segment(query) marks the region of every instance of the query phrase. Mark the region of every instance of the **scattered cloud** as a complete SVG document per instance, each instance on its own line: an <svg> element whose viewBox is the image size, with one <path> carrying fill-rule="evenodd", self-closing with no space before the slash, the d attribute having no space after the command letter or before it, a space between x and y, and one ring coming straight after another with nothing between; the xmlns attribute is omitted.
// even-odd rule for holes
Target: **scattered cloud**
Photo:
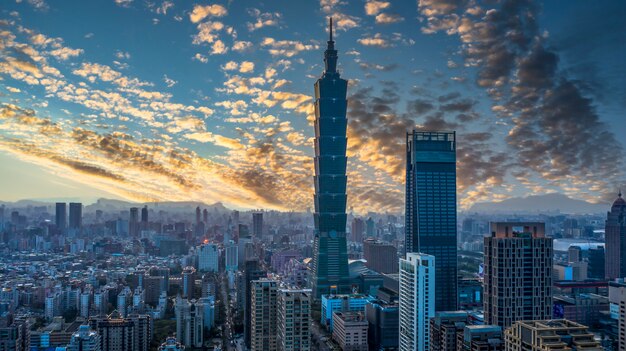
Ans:
<svg viewBox="0 0 626 351"><path fill-rule="evenodd" d="M226 8L221 5L217 4L213 4L211 5L204 5L206 6L199 5L195 5L190 15L190 21L193 23L197 23L203 20L208 17L221 17L226 16L228 12Z"/></svg>

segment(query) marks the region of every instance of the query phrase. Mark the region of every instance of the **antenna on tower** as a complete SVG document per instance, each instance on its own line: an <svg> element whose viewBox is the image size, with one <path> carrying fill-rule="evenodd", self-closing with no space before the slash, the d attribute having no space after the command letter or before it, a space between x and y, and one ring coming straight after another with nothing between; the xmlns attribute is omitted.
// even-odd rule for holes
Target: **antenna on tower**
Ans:
<svg viewBox="0 0 626 351"><path fill-rule="evenodd" d="M332 43L333 39L333 20L331 16L330 18L330 40Z"/></svg>

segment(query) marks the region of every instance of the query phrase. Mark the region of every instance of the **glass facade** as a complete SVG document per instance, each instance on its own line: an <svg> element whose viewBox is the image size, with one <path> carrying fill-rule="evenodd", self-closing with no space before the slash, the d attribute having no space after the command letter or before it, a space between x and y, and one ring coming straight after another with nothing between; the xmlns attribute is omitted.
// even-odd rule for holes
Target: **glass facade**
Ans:
<svg viewBox="0 0 626 351"><path fill-rule="evenodd" d="M314 219L315 229L313 271L311 286L315 298L319 299L323 294L336 293L348 293L351 289L349 278L347 249L346 244L346 180L346 148L347 140L346 135L347 121L346 117L347 103L347 80L341 78L336 69L337 55L332 38L332 21L331 23L331 37L324 55L325 69L323 76L315 83L315 175L314 179L315 187L314 203L315 207Z"/></svg>
<svg viewBox="0 0 626 351"><path fill-rule="evenodd" d="M457 310L457 229L456 190L456 132L432 132L414 131L407 134L406 203L405 251L426 253L435 256L436 260L435 298L437 311L452 311Z"/></svg>

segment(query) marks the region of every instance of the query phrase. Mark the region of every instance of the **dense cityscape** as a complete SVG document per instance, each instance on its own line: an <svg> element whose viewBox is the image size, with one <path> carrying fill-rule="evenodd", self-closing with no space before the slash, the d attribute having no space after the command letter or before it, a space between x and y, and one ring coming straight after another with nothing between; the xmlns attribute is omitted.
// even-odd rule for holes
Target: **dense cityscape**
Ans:
<svg viewBox="0 0 626 351"><path fill-rule="evenodd" d="M314 155L310 162L311 206L304 211L244 207L236 209L218 201L131 201L101 198L90 204L67 199L0 201L0 351L144 351L155 350L294 351L322 350L367 351L575 351L626 350L626 202L620 189L612 189L612 202L595 204L548 192L460 208L459 173L466 173L459 162L464 132L446 128L409 128L395 137L403 146L404 198L402 211L357 211L350 205L350 177L354 175L349 158L349 73L338 70L340 41L334 36L333 17L329 17L321 76L315 80L313 98Z"/></svg>

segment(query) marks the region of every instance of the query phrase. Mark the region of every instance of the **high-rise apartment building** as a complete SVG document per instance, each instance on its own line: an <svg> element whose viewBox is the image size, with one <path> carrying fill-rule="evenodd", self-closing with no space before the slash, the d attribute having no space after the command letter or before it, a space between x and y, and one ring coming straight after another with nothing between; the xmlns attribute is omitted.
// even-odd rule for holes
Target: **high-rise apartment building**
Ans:
<svg viewBox="0 0 626 351"><path fill-rule="evenodd" d="M391 273L393 274L398 273L398 256L396 247L392 245L383 243L374 239L368 239L363 242L363 257L366 261L365 265L369 268L377 272L386 274Z"/></svg>
<svg viewBox="0 0 626 351"><path fill-rule="evenodd" d="M347 220L346 207L346 185L347 181L346 170L347 160L346 153L347 139L346 135L347 127L346 113L347 109L347 80L341 78L337 68L337 54L332 36L332 18L330 24L330 39L327 43L327 48L324 54L325 70L322 76L315 84L315 123L315 175L314 179L315 187L314 202L315 206L314 219L315 230L311 285L315 299L319 300L323 294L336 293L348 293L351 289L348 267L348 259L346 237L346 224Z"/></svg>
<svg viewBox="0 0 626 351"><path fill-rule="evenodd" d="M191 266L183 268L182 277L182 298L192 299L194 297L195 283L197 276L195 268Z"/></svg>
<svg viewBox="0 0 626 351"><path fill-rule="evenodd" d="M67 207L66 203L60 203L60 202L55 204L55 224L57 228L60 232L64 232L67 228Z"/></svg>
<svg viewBox="0 0 626 351"><path fill-rule="evenodd" d="M217 244L211 243L206 243L199 246L198 261L198 266L200 271L207 272L219 272L219 252Z"/></svg>
<svg viewBox="0 0 626 351"><path fill-rule="evenodd" d="M604 349L596 339L595 341L594 334L588 331L588 327L568 320L535 320L531 321L520 321L516 322L504 332L505 344L505 350L510 351L541 351L560 350L583 351L603 351Z"/></svg>
<svg viewBox="0 0 626 351"><path fill-rule="evenodd" d="M175 306L176 326L176 336L178 341L186 347L192 348L201 347L203 346L204 336L204 305L195 300L192 300L177 298Z"/></svg>
<svg viewBox="0 0 626 351"><path fill-rule="evenodd" d="M611 209L607 214L607 219L605 225L605 250L606 254L605 265L605 277L609 280L626 277L626 200L622 199L621 190L617 198L612 205Z"/></svg>
<svg viewBox="0 0 626 351"><path fill-rule="evenodd" d="M496 222L491 224L491 235L484 238L484 318L486 324L497 325L507 329L515 322L521 320L540 320L552 318L552 296L553 242L551 238L545 237L545 223L533 222Z"/></svg>
<svg viewBox="0 0 626 351"><path fill-rule="evenodd" d="M310 313L311 307L311 289L279 289L277 300L277 351L309 351L311 347Z"/></svg>
<svg viewBox="0 0 626 351"><path fill-rule="evenodd" d="M417 252L433 255L436 259L436 291L435 298L437 311L453 311L458 309L457 278L457 220L456 197L456 132L422 131L407 132L406 143L406 186L405 249L406 253Z"/></svg>
<svg viewBox="0 0 626 351"><path fill-rule="evenodd" d="M426 254L408 252L405 259L400 259L399 276L399 318L400 322L399 335L399 351L430 351L430 329L429 320L435 316L436 272L436 262L434 256Z"/></svg>
<svg viewBox="0 0 626 351"><path fill-rule="evenodd" d="M152 338L152 321L150 316L146 315L130 315L125 318L115 311L108 316L97 316L89 319L89 326L91 330L95 330L101 337L102 350L113 351L148 351L150 347L150 342Z"/></svg>
<svg viewBox="0 0 626 351"><path fill-rule="evenodd" d="M251 281L251 351L275 351L277 348L277 323L276 325L277 307L278 282L269 278Z"/></svg>

